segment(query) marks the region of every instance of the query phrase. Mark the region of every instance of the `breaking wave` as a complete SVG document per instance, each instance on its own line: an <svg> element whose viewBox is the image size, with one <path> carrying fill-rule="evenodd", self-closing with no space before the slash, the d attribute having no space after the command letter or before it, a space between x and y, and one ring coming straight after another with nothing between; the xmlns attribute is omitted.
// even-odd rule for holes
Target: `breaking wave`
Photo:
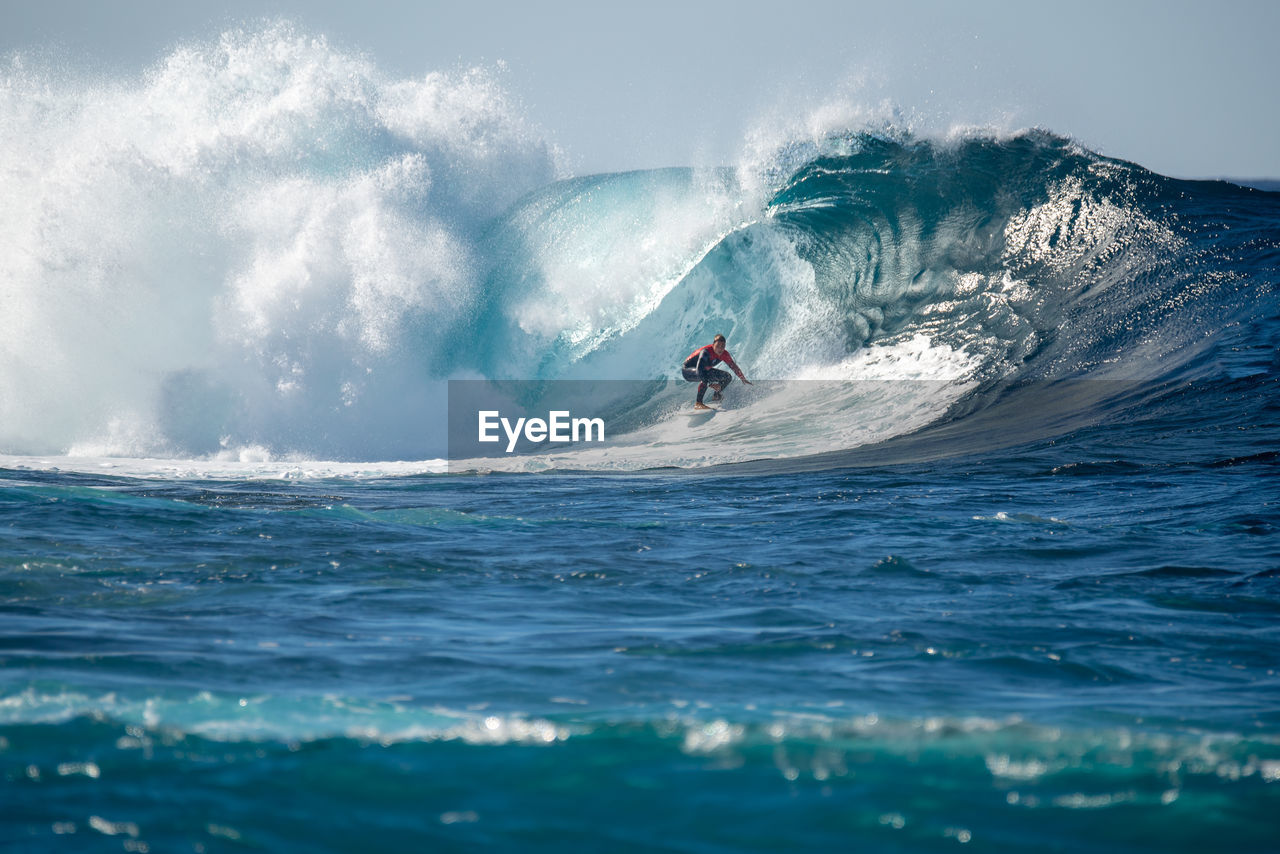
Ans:
<svg viewBox="0 0 1280 854"><path fill-rule="evenodd" d="M0 76L3 312L0 319L0 450L6 453L357 461L443 456L447 380L671 379L686 352L720 331L751 378L813 381L755 388L749 412L723 413L705 437L668 417L681 385L653 392L643 424L622 441L630 466L685 465L845 451L947 424L970 423L1026 392L1082 379L1160 384L1271 368L1249 337L1276 313L1278 195L1219 183L1176 181L1094 153L1047 131L926 138L901 129L836 127L759 150L735 166L567 177L555 149L504 91L500 73L475 69L392 80L369 62L283 24L180 47L137 79L109 80L58 72L12 56ZM1094 391L1088 417L1108 419L1132 404ZM590 468L611 463L587 450L554 464ZM1047 435L1075 424L1069 417L1031 429Z"/></svg>

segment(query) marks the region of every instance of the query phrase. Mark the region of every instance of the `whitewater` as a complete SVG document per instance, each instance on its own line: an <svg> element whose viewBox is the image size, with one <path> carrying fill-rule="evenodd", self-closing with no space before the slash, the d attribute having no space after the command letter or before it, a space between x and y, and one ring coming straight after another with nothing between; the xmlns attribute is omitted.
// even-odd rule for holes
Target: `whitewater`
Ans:
<svg viewBox="0 0 1280 854"><path fill-rule="evenodd" d="M501 69L452 69L401 79L318 35L281 23L184 41L139 74L106 74L24 53L0 59L0 841L7 850L267 850L769 851L794 849L1136 851L1271 850L1280 788L1279 655L1280 195L1227 182L1177 180L1095 152L1056 129L928 128L852 104L760 128L732 164L583 175L510 94ZM452 416L475 387L543 413L566 406L607 423L607 441L509 454L460 451ZM680 361L720 332L753 385L733 383L715 417L692 420Z"/></svg>

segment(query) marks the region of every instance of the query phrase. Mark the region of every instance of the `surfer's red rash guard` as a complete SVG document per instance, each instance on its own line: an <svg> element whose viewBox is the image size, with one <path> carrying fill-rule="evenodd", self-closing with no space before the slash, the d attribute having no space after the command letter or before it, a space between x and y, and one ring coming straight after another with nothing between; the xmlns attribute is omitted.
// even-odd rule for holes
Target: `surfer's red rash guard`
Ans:
<svg viewBox="0 0 1280 854"><path fill-rule="evenodd" d="M694 351L683 363L683 367L696 369L700 374L707 368L713 367L723 360L730 367L739 378L745 381L745 377L730 355L726 348L718 357L714 350L714 344L701 347ZM704 365L704 359L708 360Z"/></svg>

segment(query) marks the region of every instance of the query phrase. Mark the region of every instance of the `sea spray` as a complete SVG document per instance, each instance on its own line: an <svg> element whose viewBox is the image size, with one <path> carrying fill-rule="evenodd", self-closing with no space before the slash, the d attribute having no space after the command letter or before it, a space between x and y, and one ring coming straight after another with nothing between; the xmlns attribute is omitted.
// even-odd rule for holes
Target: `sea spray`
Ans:
<svg viewBox="0 0 1280 854"><path fill-rule="evenodd" d="M337 457L420 451L423 420L437 403L422 386L448 345L442 334L474 307L485 267L475 243L489 221L520 195L557 177L556 154L513 107L496 74L481 69L389 80L369 61L283 24L179 47L138 79L109 80L10 63L0 83L4 247L0 254L6 293L0 363L0 444L8 450L202 455L249 444Z"/></svg>

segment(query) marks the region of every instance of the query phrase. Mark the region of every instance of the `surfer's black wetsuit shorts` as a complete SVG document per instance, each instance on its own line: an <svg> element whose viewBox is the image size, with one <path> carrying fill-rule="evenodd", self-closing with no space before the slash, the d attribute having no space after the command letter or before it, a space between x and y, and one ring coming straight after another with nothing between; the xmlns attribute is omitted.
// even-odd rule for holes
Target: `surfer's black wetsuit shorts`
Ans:
<svg viewBox="0 0 1280 854"><path fill-rule="evenodd" d="M732 380L732 375L723 370L712 368L707 368L700 372L695 368L684 367L682 371L683 378L690 382L701 382L709 384L721 384L722 391Z"/></svg>

